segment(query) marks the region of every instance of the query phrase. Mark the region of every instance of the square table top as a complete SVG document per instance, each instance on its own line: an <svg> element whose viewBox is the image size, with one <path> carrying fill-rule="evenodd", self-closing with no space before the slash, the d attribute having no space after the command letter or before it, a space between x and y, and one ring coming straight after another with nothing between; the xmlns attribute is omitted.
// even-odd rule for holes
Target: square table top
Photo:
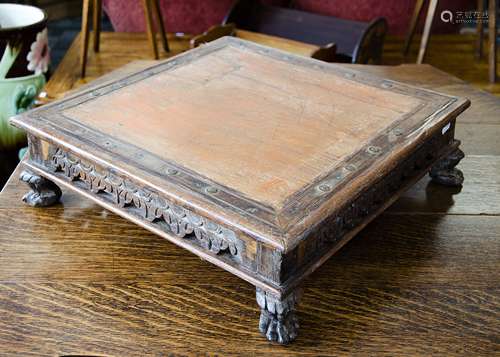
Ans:
<svg viewBox="0 0 500 357"><path fill-rule="evenodd" d="M224 38L144 70L86 90L13 119L14 124L113 167L117 170L140 178L171 198L248 229L251 233L285 250L294 245L303 231L329 214L353 193L371 181L394 161L468 106L467 100L436 93L351 70L337 65L325 64L233 38Z"/></svg>

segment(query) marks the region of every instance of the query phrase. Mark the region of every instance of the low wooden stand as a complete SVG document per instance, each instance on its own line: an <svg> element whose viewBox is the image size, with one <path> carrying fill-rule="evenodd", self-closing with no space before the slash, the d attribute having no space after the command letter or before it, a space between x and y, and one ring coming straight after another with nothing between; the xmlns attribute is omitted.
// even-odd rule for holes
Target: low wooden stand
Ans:
<svg viewBox="0 0 500 357"><path fill-rule="evenodd" d="M464 176L455 167L463 156L454 137L455 118L470 104L467 100L431 92L348 69L293 55L233 38L223 38L136 73L96 86L12 119L12 123L29 132L29 154L22 164L25 170L20 178L32 188L23 200L34 206L46 206L55 203L62 193L57 186L64 186L256 286L256 297L261 310L259 329L269 340L287 344L298 335L298 321L295 314L304 280L429 170L434 181L448 185L461 185Z"/></svg>

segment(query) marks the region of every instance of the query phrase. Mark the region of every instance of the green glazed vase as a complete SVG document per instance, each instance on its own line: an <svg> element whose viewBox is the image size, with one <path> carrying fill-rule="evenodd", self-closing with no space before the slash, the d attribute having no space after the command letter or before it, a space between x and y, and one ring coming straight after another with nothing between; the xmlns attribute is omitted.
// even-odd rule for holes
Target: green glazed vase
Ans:
<svg viewBox="0 0 500 357"><path fill-rule="evenodd" d="M47 17L44 11L33 6L9 3L0 3L0 152L12 150L26 142L25 134L19 130L9 125L8 120L11 116L21 113L32 108L38 95L45 83L44 73L47 72L50 59L50 50L48 46Z"/></svg>
<svg viewBox="0 0 500 357"><path fill-rule="evenodd" d="M45 79L43 74L35 74L27 76L0 80L0 148L10 148L15 146L24 140L25 136L24 132L10 125L8 119L12 116L23 112L33 107L36 97L43 87L45 83Z"/></svg>

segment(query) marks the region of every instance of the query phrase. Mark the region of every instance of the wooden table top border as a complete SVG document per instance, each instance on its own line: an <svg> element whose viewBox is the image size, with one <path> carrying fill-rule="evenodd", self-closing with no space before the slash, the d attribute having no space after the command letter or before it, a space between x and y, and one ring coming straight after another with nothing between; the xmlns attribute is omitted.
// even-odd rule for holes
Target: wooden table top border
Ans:
<svg viewBox="0 0 500 357"><path fill-rule="evenodd" d="M142 158L147 157L156 162L155 167L161 167L161 172L144 167L140 168L149 174L153 181L148 178L140 178L152 184L156 190L177 201L186 194L193 195L194 206L212 215L215 210L204 207L218 207L223 209L222 216L213 219L234 224L243 216L246 223L238 224L238 228L246 231L257 239L276 246L285 251L292 249L303 239L307 231L307 225L295 225L306 218L310 222L318 221L331 214L334 208L328 208L326 213L322 211L336 195L347 187L347 179L368 169L383 166L382 158L394 157L402 153L384 150L387 146L401 145L411 138L411 144L401 147L399 151L408 151L431 135L448 121L470 105L468 100L446 95L349 69L338 65L324 64L316 60L295 55L232 37L225 37L132 74L128 74L114 81L86 88L67 97L11 119L12 124L86 157L93 161L102 162L125 175L141 165L130 157L117 157L116 150L112 151L103 144L113 140L115 147L130 147L123 152L139 151ZM402 117L389 128L348 159L339 167L318 178L286 199L283 206L278 212L242 194L167 160L134 146L117 138L110 138L61 114L63 110L97 98L144 79L188 63L208 54L229 47L250 50L255 53L292 64L327 72L343 78L386 90L419 98L422 102L420 107ZM104 140L94 151L80 150L78 145L71 143L83 141L79 129L97 139L91 141L94 145ZM181 173L175 177L165 177L163 172L166 166ZM394 138L391 133L395 127L404 131L404 135ZM376 156L370 153L370 147L380 147L384 151ZM210 185L218 190L217 195L207 194L206 189ZM53 122L54 117L60 117L65 127ZM324 186L333 187L327 192L317 189ZM111 163L121 161L120 167ZM64 135L61 139L55 133ZM356 184L349 180L349 186ZM191 205L185 200L184 204Z"/></svg>

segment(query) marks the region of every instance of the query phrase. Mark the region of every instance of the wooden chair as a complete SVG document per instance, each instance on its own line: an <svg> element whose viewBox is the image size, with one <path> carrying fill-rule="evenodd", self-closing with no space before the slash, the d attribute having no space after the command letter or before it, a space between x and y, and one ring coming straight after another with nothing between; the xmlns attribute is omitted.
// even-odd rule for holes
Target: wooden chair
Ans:
<svg viewBox="0 0 500 357"><path fill-rule="evenodd" d="M417 59L417 64L422 64L425 58L426 53L431 31L432 24L438 3L438 0L430 0L425 22L418 54ZM425 0L417 0L415 4L414 12L410 22L409 30L404 44L403 53L405 57L408 55L409 50L413 37L415 33L417 24L420 17L422 13Z"/></svg>
<svg viewBox="0 0 500 357"><path fill-rule="evenodd" d="M497 0L478 0L478 11L483 12L485 8L484 1L489 1L488 12L489 16L488 20L489 28L489 79L491 83L495 83L497 78L496 72L497 58L497 51L496 40L498 9ZM416 63L420 64L424 62L432 26L439 0L430 0L425 21L422 37ZM403 50L404 55L407 56L416 28L418 20L422 13L425 0L417 0L415 6L414 13L410 22L410 27L408 32ZM483 55L483 22L481 18L477 22L477 32L478 34L476 48L476 58L480 59Z"/></svg>
<svg viewBox="0 0 500 357"><path fill-rule="evenodd" d="M291 52L327 62L334 62L336 54L336 45L332 43L320 47L290 40L279 39L281 46L275 46L279 43L275 41L276 37L272 36L254 33L251 33L253 37L259 36L261 37L265 36L267 40L265 44L269 46L278 48L282 50L286 50ZM237 30L234 24L226 24L224 25L217 25L212 27L207 31L192 38L190 42L190 48L198 47L199 45L213 41L224 36L234 36L244 38L243 33L247 31ZM296 51L300 48L300 52ZM285 44L284 41L288 41Z"/></svg>
<svg viewBox="0 0 500 357"><path fill-rule="evenodd" d="M497 79L497 45L496 40L498 21L498 0L478 0L477 3L478 12L482 13L485 9L485 1L488 1L488 29L489 51L488 62L489 60L489 79L491 83L495 83ZM484 25L483 21L477 21L477 26L476 58L480 59L483 57Z"/></svg>
<svg viewBox="0 0 500 357"><path fill-rule="evenodd" d="M238 29L247 30L290 39L320 46L325 46L332 43L336 44L336 62L359 63L364 64L368 63L381 64L383 44L387 27L386 19L378 18L368 23L343 19L306 12L292 8L280 7L263 4L258 1L248 0L236 0L231 9L223 21L223 24L234 23Z"/></svg>
<svg viewBox="0 0 500 357"><path fill-rule="evenodd" d="M169 52L169 47L164 24L159 5L157 0L141 0L143 3L149 41L150 41L154 60L159 58L156 36L154 25L153 14L156 18L156 22L159 28L163 47L166 52ZM81 78L85 77L85 73L87 58L89 35L89 21L90 16L91 0L83 0L81 46L80 56L81 74ZM102 0L92 0L93 12L93 46L94 52L99 52L101 26L102 4Z"/></svg>
<svg viewBox="0 0 500 357"><path fill-rule="evenodd" d="M235 24L226 24L224 25L217 25L212 27L205 32L199 35L193 37L190 41L190 48L195 48L202 44L210 42L215 40L224 36L235 36Z"/></svg>

